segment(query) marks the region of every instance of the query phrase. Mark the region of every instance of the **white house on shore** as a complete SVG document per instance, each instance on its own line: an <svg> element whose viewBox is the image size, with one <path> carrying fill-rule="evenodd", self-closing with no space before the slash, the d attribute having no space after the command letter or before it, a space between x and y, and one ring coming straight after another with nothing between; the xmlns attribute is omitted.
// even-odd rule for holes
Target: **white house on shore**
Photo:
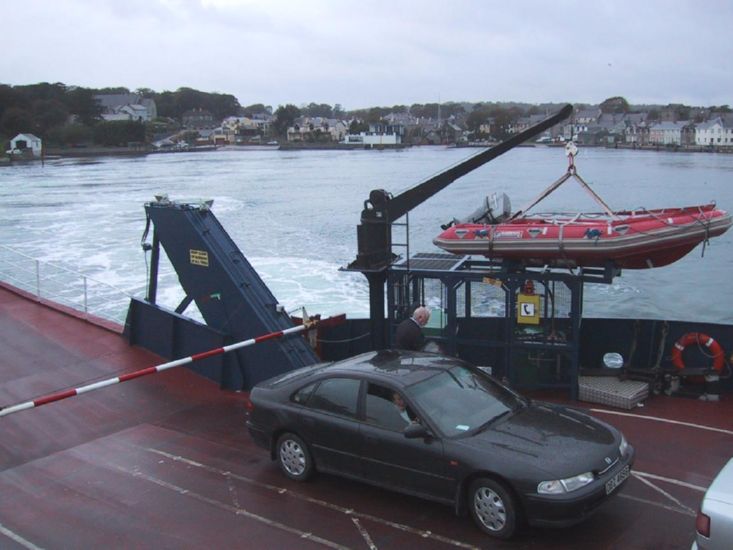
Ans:
<svg viewBox="0 0 733 550"><path fill-rule="evenodd" d="M336 142L341 141L347 133L348 129L342 121L335 119L329 119L321 117L300 117L295 120L295 124L287 129L287 142L294 142L321 141Z"/></svg>
<svg viewBox="0 0 733 550"><path fill-rule="evenodd" d="M350 144L360 144L366 146L391 146L403 144L402 137L405 132L405 127L399 123L392 124L378 123L370 123L368 132L361 132L358 134L345 134L341 143Z"/></svg>
<svg viewBox="0 0 733 550"><path fill-rule="evenodd" d="M696 145L703 146L733 146L733 124L728 123L725 119L718 117L714 119L697 125L695 139Z"/></svg>
<svg viewBox="0 0 733 550"><path fill-rule="evenodd" d="M694 131L691 126L689 121L678 121L676 122L661 122L650 126L649 133L649 143L657 145L683 145L690 140L685 138L690 132Z"/></svg>
<svg viewBox="0 0 733 550"><path fill-rule="evenodd" d="M154 99L144 98L141 94L106 94L96 95L95 99L102 109L102 118L106 121L130 121L149 122L157 117L157 108Z"/></svg>
<svg viewBox="0 0 733 550"><path fill-rule="evenodd" d="M358 134L349 134L345 135L342 143L347 144L356 144L368 146L397 145L402 143L401 136L395 133L387 134L373 134L365 132L362 132Z"/></svg>
<svg viewBox="0 0 733 550"><path fill-rule="evenodd" d="M27 133L19 134L10 140L10 149L7 153L14 154L19 154L30 149L34 157L40 157L42 154L42 140L33 134Z"/></svg>

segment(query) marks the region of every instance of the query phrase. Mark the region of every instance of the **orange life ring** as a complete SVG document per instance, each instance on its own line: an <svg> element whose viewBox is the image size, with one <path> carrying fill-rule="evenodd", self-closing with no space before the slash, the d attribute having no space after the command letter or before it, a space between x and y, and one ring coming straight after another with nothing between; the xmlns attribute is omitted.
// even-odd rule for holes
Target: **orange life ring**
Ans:
<svg viewBox="0 0 733 550"><path fill-rule="evenodd" d="M724 364L724 353L721 346L714 339L707 335L702 333L687 333L680 338L674 345L672 351L672 361L675 367L681 370L686 367L682 358L682 353L687 346L694 343L699 346L705 346L709 350L713 360L713 369L718 372L722 371Z"/></svg>

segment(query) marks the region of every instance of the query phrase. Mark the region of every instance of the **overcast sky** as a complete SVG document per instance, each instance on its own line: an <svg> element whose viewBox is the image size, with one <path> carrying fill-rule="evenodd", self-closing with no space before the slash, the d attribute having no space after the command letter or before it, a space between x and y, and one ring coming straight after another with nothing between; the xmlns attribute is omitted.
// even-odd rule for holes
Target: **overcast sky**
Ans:
<svg viewBox="0 0 733 550"><path fill-rule="evenodd" d="M695 106L733 104L733 2L729 0L549 0L360 0L21 0L5 0L0 23L0 82L11 85L56 82L87 87L124 86L132 90L144 87L160 92L186 86L204 91L234 94L243 106L258 102L270 105L317 103L340 104L347 110L372 106L453 101L599 102L620 94L631 103L683 103Z"/></svg>

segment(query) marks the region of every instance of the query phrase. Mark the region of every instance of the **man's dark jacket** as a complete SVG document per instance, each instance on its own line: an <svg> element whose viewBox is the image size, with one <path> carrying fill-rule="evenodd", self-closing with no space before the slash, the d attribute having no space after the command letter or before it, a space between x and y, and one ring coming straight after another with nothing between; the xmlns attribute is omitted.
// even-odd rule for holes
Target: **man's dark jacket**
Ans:
<svg viewBox="0 0 733 550"><path fill-rule="evenodd" d="M414 318L408 318L400 323L397 328L394 347L400 349L412 350L416 351L421 350L424 345L425 339L420 326Z"/></svg>

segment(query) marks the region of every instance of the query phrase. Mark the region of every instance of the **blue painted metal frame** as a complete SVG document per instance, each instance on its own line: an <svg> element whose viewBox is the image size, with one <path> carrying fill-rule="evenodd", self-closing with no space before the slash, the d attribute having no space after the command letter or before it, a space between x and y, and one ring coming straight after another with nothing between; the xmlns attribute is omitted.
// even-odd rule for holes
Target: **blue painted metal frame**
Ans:
<svg viewBox="0 0 733 550"><path fill-rule="evenodd" d="M186 298L176 312L182 314L189 302L195 302L207 325L223 334L226 344L293 327L293 322L211 211L208 204L183 204L162 199L145 205L147 216L154 226L151 273L147 301L155 305L157 284L156 276L158 268L159 246L163 248L177 273ZM284 339L272 340L234 352L241 371L241 389L248 389L258 382L275 375L318 362L318 357L302 336ZM208 349L202 346L196 353Z"/></svg>
<svg viewBox="0 0 733 550"><path fill-rule="evenodd" d="M391 343L397 325L409 312L394 289L401 285L408 290L407 304L414 305L422 301L419 291L425 279L439 280L447 291L447 302L445 310L447 321L442 337L435 338L449 354L455 355L464 350L467 345L485 350L478 357L465 357L480 364L486 364L487 354L491 349L493 366L515 386L521 386L516 366L522 353L530 352L547 354L556 358L564 358L569 362L568 381L551 384L541 384L537 387L549 388L554 387L567 388L572 399L577 399L578 389L580 338L584 282L609 284L621 271L610 265L605 268L593 268L577 271L529 269L508 263L444 254L416 254L410 261L404 260L391 265L387 270L388 341ZM571 306L569 316L569 332L564 342L548 341L528 342L520 340L515 333L517 294L527 279L540 283L557 282L565 285L571 294ZM505 309L507 313L500 323L495 324L496 331L491 338L486 335L467 339L462 336L469 324L478 324L470 317L470 282L480 282L487 277L500 281L505 291ZM459 320L457 292L462 286L467 292L465 320ZM419 259L446 260L451 267L441 268L419 268Z"/></svg>

